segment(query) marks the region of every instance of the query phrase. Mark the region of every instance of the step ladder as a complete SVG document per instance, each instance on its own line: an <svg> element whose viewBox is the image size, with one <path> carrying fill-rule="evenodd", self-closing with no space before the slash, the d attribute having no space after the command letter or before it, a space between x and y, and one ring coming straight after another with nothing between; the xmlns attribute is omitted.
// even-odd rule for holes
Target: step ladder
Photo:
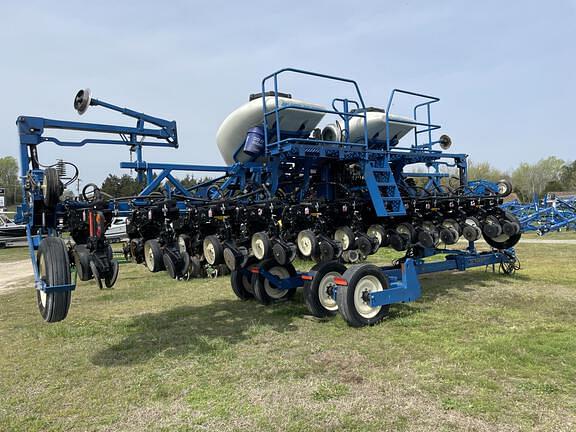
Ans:
<svg viewBox="0 0 576 432"><path fill-rule="evenodd" d="M407 214L395 179L389 165L388 158L378 161L378 166L372 161L367 160L364 164L364 178L377 216L381 217L392 216L402 216Z"/></svg>

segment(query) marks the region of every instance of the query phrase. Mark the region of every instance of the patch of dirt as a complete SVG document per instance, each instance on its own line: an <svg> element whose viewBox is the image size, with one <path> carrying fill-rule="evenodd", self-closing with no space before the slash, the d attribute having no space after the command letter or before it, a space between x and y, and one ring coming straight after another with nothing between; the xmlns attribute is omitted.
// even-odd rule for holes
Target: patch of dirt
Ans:
<svg viewBox="0 0 576 432"><path fill-rule="evenodd" d="M24 287L29 286L29 284L26 280L33 276L33 272L31 264L29 260L18 261L5 263L0 263L0 295L8 293Z"/></svg>

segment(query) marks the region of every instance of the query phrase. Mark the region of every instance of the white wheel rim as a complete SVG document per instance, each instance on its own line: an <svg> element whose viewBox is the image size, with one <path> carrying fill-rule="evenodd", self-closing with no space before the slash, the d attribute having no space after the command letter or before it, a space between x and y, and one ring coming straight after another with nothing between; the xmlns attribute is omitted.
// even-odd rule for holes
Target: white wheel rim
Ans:
<svg viewBox="0 0 576 432"><path fill-rule="evenodd" d="M373 318L379 313L383 306L372 307L369 302L365 301L362 297L373 292L383 291L382 283L373 275L367 275L360 279L356 285L354 293L354 306L359 315L367 319Z"/></svg>
<svg viewBox="0 0 576 432"><path fill-rule="evenodd" d="M154 270L154 255L151 247L147 245L146 249L148 249L145 252L145 258L146 264L149 270L152 271Z"/></svg>
<svg viewBox="0 0 576 432"><path fill-rule="evenodd" d="M253 252L255 257L260 260L264 258L265 253L265 248L264 241L260 238L255 238L257 239L253 239L252 244Z"/></svg>
<svg viewBox="0 0 576 432"><path fill-rule="evenodd" d="M375 227L370 227L368 231L367 230L367 235L370 237L374 237L378 240L379 244L382 244L383 238L381 230Z"/></svg>
<svg viewBox="0 0 576 432"><path fill-rule="evenodd" d="M204 254L208 263L212 265L215 261L215 249L214 245L210 242L205 242L204 247Z"/></svg>
<svg viewBox="0 0 576 432"><path fill-rule="evenodd" d="M500 183L499 182L498 187L499 194L505 194L507 192L508 188L506 184L504 183Z"/></svg>
<svg viewBox="0 0 576 432"><path fill-rule="evenodd" d="M298 247L303 256L309 257L312 253L312 239L306 234L300 234L298 240Z"/></svg>
<svg viewBox="0 0 576 432"><path fill-rule="evenodd" d="M180 236L178 237L178 241L179 249L180 253L186 252L187 251L186 242L184 238Z"/></svg>
<svg viewBox="0 0 576 432"><path fill-rule="evenodd" d="M276 299L280 299L287 295L288 290L279 289L272 286L268 280L264 278L264 288L266 292L271 298ZM273 275L281 279L290 277L289 271L284 267L276 266L267 271Z"/></svg>
<svg viewBox="0 0 576 432"><path fill-rule="evenodd" d="M43 257L41 257L39 265L39 269L41 278L46 283L45 278L46 277L45 270L45 266ZM46 306L47 299L47 295L45 291L41 290L39 291L40 295L40 300L43 308L47 307Z"/></svg>
<svg viewBox="0 0 576 432"><path fill-rule="evenodd" d="M330 295L329 290L330 288L335 286L334 279L336 277L341 277L340 273L334 271L326 274L321 280L319 284L318 293L318 297L321 304L324 308L330 311L334 311L338 310L338 306L336 300Z"/></svg>
<svg viewBox="0 0 576 432"><path fill-rule="evenodd" d="M339 229L335 231L334 238L334 239L338 241L342 244L343 250L347 250L349 248L351 241L350 237L349 237L345 231Z"/></svg>

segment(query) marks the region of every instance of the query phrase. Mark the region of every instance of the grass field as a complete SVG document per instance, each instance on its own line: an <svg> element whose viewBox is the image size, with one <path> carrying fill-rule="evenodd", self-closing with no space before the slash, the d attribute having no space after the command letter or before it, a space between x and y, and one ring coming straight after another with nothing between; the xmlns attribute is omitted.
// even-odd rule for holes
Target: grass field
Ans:
<svg viewBox="0 0 576 432"><path fill-rule="evenodd" d="M36 309L32 286L0 297L0 431L99 431L276 430L280 431L343 430L362 431L405 430L454 431L458 430L505 431L525 430L576 431L576 245L523 245L517 247L524 268L515 276L508 277L478 269L465 272L423 276L424 296L415 303L392 306L390 318L378 326L353 330L339 317L324 323L309 320L300 293L293 302L268 307L236 301L225 278L174 283L164 273L150 274L141 266L123 264L117 289L99 292L93 283L81 283L74 295L69 319L53 325L43 323ZM377 261L390 258L380 254Z"/></svg>

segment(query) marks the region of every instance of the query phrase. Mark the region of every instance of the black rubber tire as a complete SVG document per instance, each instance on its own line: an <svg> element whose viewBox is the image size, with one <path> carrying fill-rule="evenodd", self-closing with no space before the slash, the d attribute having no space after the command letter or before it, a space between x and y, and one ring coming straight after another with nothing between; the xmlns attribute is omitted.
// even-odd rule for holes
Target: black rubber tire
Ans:
<svg viewBox="0 0 576 432"><path fill-rule="evenodd" d="M112 288L116 282L119 272L119 264L117 260L114 259L110 261L111 268L111 272L104 279L105 286L108 288Z"/></svg>
<svg viewBox="0 0 576 432"><path fill-rule="evenodd" d="M233 270L230 275L231 287L234 293L240 300L245 301L253 298L254 296L252 288L252 279L253 273L250 272L251 267L257 263L257 261L254 257L250 257L247 262L245 266L241 269Z"/></svg>
<svg viewBox="0 0 576 432"><path fill-rule="evenodd" d="M190 257L189 275L194 278L198 278L202 277L202 263L199 257L196 256Z"/></svg>
<svg viewBox="0 0 576 432"><path fill-rule="evenodd" d="M190 267L190 257L188 253L184 251L185 252L181 252L181 256L182 262L180 270L180 275L182 276L187 275Z"/></svg>
<svg viewBox="0 0 576 432"><path fill-rule="evenodd" d="M506 179L502 179L497 182L497 183L499 190L498 195L501 197L506 197L510 195L512 193L513 189L512 183L508 180Z"/></svg>
<svg viewBox="0 0 576 432"><path fill-rule="evenodd" d="M44 198L44 203L47 207L52 209L56 207L60 200L60 196L62 195L63 191L63 186L58 174L58 171L54 168L47 168L44 172L43 188Z"/></svg>
<svg viewBox="0 0 576 432"><path fill-rule="evenodd" d="M168 274L172 279L176 279L177 275L176 269L176 265L173 260L171 255L167 253L163 253L163 263L166 270Z"/></svg>
<svg viewBox="0 0 576 432"><path fill-rule="evenodd" d="M322 303L320 299L320 288L322 280L328 275L332 273L337 273L341 275L347 270L345 265L337 261L331 261L323 263L317 264L310 270L317 272L311 281L306 281L303 288L304 299L307 307L311 314L316 317L321 318L333 316L337 313L337 309L333 310L327 309Z"/></svg>
<svg viewBox="0 0 576 432"><path fill-rule="evenodd" d="M252 279L252 284L251 284L255 298L263 305L268 305L277 302L288 300L292 298L296 292L296 288L284 290L282 297L274 297L270 295L266 288L267 288L265 278L257 274L253 274ZM294 277L297 273L293 265L291 264L283 266L279 266L273 259L265 262L260 266L268 271L272 270L275 267L282 267L286 269L290 277Z"/></svg>
<svg viewBox="0 0 576 432"><path fill-rule="evenodd" d="M498 250L503 250L508 249L515 246L520 240L522 235L522 231L517 234L509 237L505 240L500 241L493 238L491 238L484 234L484 231L482 231L483 237L487 244L494 248ZM504 212L504 219L518 224L520 225L518 218L510 212Z"/></svg>
<svg viewBox="0 0 576 432"><path fill-rule="evenodd" d="M380 268L372 264L358 264L348 268L342 277L348 281L347 285L338 287L337 296L337 301L340 313L350 326L355 327L360 327L377 324L385 318L389 311L389 305L381 306L379 311L372 317L366 317L360 314L356 308L354 298L355 291L360 280L367 276L374 276L379 282L384 290L389 287L387 278Z"/></svg>
<svg viewBox="0 0 576 432"><path fill-rule="evenodd" d="M190 236L189 236L185 234L179 234L177 240L178 248L181 254L183 252L187 252L190 250L191 240Z"/></svg>
<svg viewBox="0 0 576 432"><path fill-rule="evenodd" d="M93 277L97 285L97 286L100 290L103 289L103 286L101 278L96 264L94 260L90 260L90 266Z"/></svg>
<svg viewBox="0 0 576 432"><path fill-rule="evenodd" d="M76 245L72 253L77 274L81 281L86 281L91 280L93 276L92 271L90 267L90 255L85 245Z"/></svg>
<svg viewBox="0 0 576 432"><path fill-rule="evenodd" d="M223 263L223 253L224 247L216 235L211 235L206 237L203 241L203 247L204 257L208 264L214 266ZM209 244L212 245L214 251L213 258L211 255L206 253L206 249Z"/></svg>
<svg viewBox="0 0 576 432"><path fill-rule="evenodd" d="M318 240L316 236L313 231L309 230L300 231L297 237L297 242L298 250L304 258L311 258L317 255L318 245ZM302 248L300 246L301 241L305 237L310 240L310 253L308 254L303 252Z"/></svg>
<svg viewBox="0 0 576 432"><path fill-rule="evenodd" d="M343 250L348 250L355 249L356 247L356 242L355 235L353 231L350 227L346 226L342 226L338 228L337 228L334 235L335 240L339 240L336 237L336 231L342 231L345 236L348 237L348 243L347 247L344 247L344 243L342 242L341 241Z"/></svg>
<svg viewBox="0 0 576 432"><path fill-rule="evenodd" d="M42 240L38 249L37 260L41 277L48 286L66 285L71 283L71 273L68 253L64 241L58 237L47 237ZM69 310L72 292L66 291L44 293L37 289L37 304L41 315L45 321L51 323L60 321L66 318Z"/></svg>
<svg viewBox="0 0 576 432"><path fill-rule="evenodd" d="M144 247L144 260L147 268L152 272L157 272L165 269L163 258L163 254L159 243L157 239L146 240Z"/></svg>
<svg viewBox="0 0 576 432"><path fill-rule="evenodd" d="M266 232L259 232L252 235L251 241L251 246L253 255L259 260L263 260L268 258L271 256L273 247L272 242ZM260 242L262 249L258 249L255 242Z"/></svg>

